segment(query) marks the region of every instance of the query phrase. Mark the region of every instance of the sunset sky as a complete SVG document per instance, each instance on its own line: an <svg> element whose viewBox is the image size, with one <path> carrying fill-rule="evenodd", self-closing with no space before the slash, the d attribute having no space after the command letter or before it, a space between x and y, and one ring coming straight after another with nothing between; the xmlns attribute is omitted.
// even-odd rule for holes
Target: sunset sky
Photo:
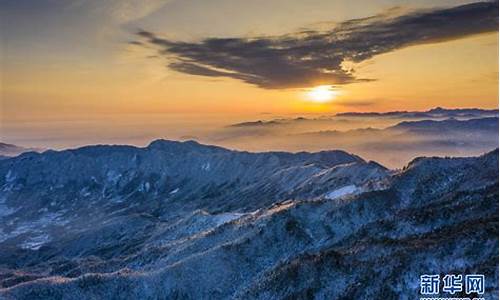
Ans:
<svg viewBox="0 0 500 300"><path fill-rule="evenodd" d="M147 139L158 137L176 138L190 133L188 129L223 125L238 121L288 116L324 114L353 111L425 110L435 106L493 108L498 107L498 2L374 0L370 1L310 0L251 0L108 0L49 0L27 1L5 0L0 2L0 57L1 61L0 136L2 141L31 146L66 147L91 143L144 143Z"/></svg>

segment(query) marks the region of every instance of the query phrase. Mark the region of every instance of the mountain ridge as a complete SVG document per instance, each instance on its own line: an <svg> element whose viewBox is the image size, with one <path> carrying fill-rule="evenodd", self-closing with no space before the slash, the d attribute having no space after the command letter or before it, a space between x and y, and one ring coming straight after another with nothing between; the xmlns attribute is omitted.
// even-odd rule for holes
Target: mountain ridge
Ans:
<svg viewBox="0 0 500 300"><path fill-rule="evenodd" d="M318 154L249 153L209 147L192 142L155 141L146 147L99 146L39 154L27 154L0 162L0 280L0 298L9 299L83 299L176 298L261 299L322 297L327 298L357 297L394 298L398 295L415 296L420 275L426 273L450 273L459 270L483 273L487 276L487 297L499 290L493 278L498 269L495 258L498 251L498 188L498 149L477 157L447 158L415 158L405 169L393 171L341 151ZM465 270L451 261L468 265Z"/></svg>

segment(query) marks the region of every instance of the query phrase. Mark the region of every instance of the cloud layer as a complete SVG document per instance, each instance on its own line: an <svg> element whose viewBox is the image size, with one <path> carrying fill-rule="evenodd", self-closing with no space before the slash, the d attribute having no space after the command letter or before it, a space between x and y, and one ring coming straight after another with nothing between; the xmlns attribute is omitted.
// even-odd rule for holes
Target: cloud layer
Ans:
<svg viewBox="0 0 500 300"><path fill-rule="evenodd" d="M498 2L479 2L451 8L415 11L399 15L393 11L367 18L350 20L337 24L328 31L309 30L276 37L232 38L211 38L196 42L182 42L169 40L159 36L155 33L147 31L139 31L140 43L155 46L160 55L170 58L169 68L182 73L210 77L227 77L237 79L266 89L296 88L322 84L339 85L370 80L356 77L353 70L344 67L344 62L361 62L379 54L385 53L413 45L447 41L481 33L498 31Z"/></svg>

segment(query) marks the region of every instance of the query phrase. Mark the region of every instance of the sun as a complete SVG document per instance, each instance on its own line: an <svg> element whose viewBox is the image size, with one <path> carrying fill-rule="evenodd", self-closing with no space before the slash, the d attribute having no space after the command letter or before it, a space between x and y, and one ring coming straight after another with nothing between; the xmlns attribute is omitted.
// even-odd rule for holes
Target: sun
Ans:
<svg viewBox="0 0 500 300"><path fill-rule="evenodd" d="M308 90L307 95L308 100L319 103L326 103L331 101L335 99L338 94L338 91L334 89L331 85L321 85Z"/></svg>

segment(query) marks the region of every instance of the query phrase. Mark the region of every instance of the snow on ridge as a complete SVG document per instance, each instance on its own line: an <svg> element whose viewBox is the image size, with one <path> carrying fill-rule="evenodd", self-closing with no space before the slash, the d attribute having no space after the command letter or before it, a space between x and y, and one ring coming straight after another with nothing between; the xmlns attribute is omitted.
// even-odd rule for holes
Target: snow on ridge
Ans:
<svg viewBox="0 0 500 300"><path fill-rule="evenodd" d="M51 240L50 236L46 234L41 234L43 235L36 236L27 240L23 243L21 244L21 248L26 249L37 250L46 243L50 241Z"/></svg>
<svg viewBox="0 0 500 300"><path fill-rule="evenodd" d="M349 195L358 194L362 190L355 185L348 185L332 191L325 194L325 198L329 199L330 200L336 199L341 197Z"/></svg>
<svg viewBox="0 0 500 300"><path fill-rule="evenodd" d="M233 213L227 212L229 213L223 213L215 215L216 226L220 226L221 225L232 221L238 219L247 214L241 213Z"/></svg>

